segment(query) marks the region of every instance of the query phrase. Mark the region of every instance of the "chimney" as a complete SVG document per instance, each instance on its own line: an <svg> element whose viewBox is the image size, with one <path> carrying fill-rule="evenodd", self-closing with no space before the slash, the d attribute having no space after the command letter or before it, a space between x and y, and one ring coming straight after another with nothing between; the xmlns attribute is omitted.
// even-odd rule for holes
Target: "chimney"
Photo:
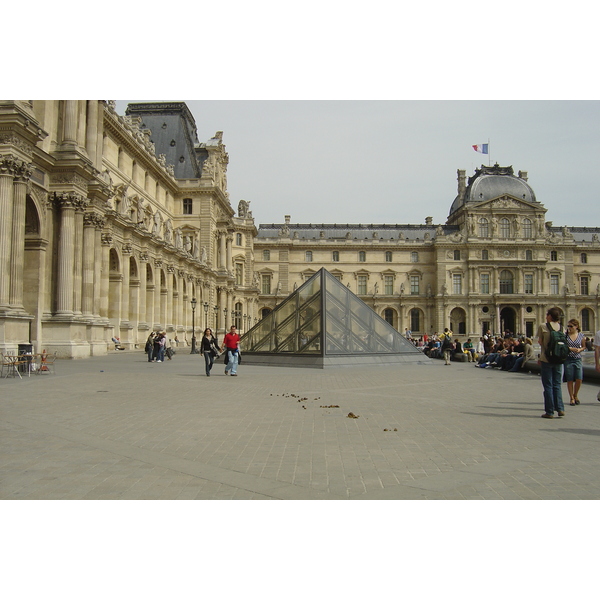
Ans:
<svg viewBox="0 0 600 600"><path fill-rule="evenodd" d="M432 224L432 218L431 216L427 216L425 220L426 225L431 226Z"/></svg>
<svg viewBox="0 0 600 600"><path fill-rule="evenodd" d="M290 224L290 219L291 219L290 215L286 215L284 216L285 220L285 224L288 225Z"/></svg>
<svg viewBox="0 0 600 600"><path fill-rule="evenodd" d="M528 178L528 172L526 171L519 171L517 176L527 182Z"/></svg>
<svg viewBox="0 0 600 600"><path fill-rule="evenodd" d="M457 170L458 188L458 196L460 200L464 199L466 187L466 170Z"/></svg>

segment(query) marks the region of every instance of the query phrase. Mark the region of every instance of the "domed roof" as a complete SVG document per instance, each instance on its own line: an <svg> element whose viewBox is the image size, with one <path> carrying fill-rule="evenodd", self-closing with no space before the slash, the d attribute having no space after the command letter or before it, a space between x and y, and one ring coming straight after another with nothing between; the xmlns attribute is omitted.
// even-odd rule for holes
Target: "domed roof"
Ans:
<svg viewBox="0 0 600 600"><path fill-rule="evenodd" d="M482 165L480 169L476 169L474 175L469 178L464 194L460 194L455 198L450 211L450 215L466 203L480 203L506 195L529 202L537 202L534 191L527 182L526 178L520 177L514 175L512 166L502 168L497 164L493 166Z"/></svg>

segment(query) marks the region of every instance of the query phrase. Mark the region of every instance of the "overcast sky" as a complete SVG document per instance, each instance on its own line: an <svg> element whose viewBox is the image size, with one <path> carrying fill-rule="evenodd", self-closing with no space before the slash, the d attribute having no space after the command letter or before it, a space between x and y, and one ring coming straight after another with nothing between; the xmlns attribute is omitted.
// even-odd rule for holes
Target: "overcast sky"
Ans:
<svg viewBox="0 0 600 600"><path fill-rule="evenodd" d="M468 177L482 164L512 165L516 174L526 170L537 198L548 210L546 218L556 225L600 225L598 162L600 155L600 101L222 101L191 101L186 101L196 121L200 142L208 141L216 131L224 131L224 142L229 153L228 188L234 209L240 199L248 200L257 223L281 222L288 213L296 223L423 223L428 215L436 223L444 223L457 191L457 169L466 169ZM489 142L489 156L476 152L471 145ZM124 114L128 101L117 101L117 112Z"/></svg>

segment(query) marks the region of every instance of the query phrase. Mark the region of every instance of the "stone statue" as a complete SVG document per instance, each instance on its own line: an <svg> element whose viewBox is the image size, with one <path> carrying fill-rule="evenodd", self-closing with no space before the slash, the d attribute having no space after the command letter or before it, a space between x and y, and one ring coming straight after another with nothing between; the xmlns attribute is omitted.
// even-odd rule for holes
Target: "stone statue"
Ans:
<svg viewBox="0 0 600 600"><path fill-rule="evenodd" d="M202 247L201 258L201 262L205 264L207 263L207 252L205 247Z"/></svg>
<svg viewBox="0 0 600 600"><path fill-rule="evenodd" d="M199 257L199 248L198 241L196 236L194 236L193 241L192 248L192 252L193 258L198 259Z"/></svg>
<svg viewBox="0 0 600 600"><path fill-rule="evenodd" d="M492 237L493 236L495 236L498 230L498 221L497 217L492 217L491 222Z"/></svg>
<svg viewBox="0 0 600 600"><path fill-rule="evenodd" d="M515 235L518 235L520 232L520 220L516 217L514 217L513 220L513 224Z"/></svg>
<svg viewBox="0 0 600 600"><path fill-rule="evenodd" d="M181 230L178 228L175 233L175 244L176 248L181 248L182 246L182 239Z"/></svg>
<svg viewBox="0 0 600 600"><path fill-rule="evenodd" d="M172 238L172 224L170 219L168 219L164 222L163 227L164 231L163 236L166 243L170 243Z"/></svg>
<svg viewBox="0 0 600 600"><path fill-rule="evenodd" d="M159 211L156 211L153 218L153 223L152 234L158 236L160 233L162 218Z"/></svg>
<svg viewBox="0 0 600 600"><path fill-rule="evenodd" d="M186 252L190 253L192 246L190 236L186 236L188 235L184 236L184 248Z"/></svg>
<svg viewBox="0 0 600 600"><path fill-rule="evenodd" d="M469 215L468 220L468 228L470 235L474 235L475 233L476 228L475 223L475 219L473 215Z"/></svg>
<svg viewBox="0 0 600 600"><path fill-rule="evenodd" d="M241 218L245 218L248 216L249 206L249 202L248 202L244 200L240 200L238 204L238 216Z"/></svg>

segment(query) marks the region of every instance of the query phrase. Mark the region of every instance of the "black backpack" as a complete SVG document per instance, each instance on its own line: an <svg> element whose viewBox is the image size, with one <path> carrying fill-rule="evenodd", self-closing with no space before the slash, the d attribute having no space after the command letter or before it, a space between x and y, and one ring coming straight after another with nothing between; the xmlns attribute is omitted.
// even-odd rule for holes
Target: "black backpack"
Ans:
<svg viewBox="0 0 600 600"><path fill-rule="evenodd" d="M570 351L567 341L566 335L561 327L558 331L554 330L548 322L546 324L550 333L550 338L545 352L548 362L554 364L560 364L564 363Z"/></svg>

